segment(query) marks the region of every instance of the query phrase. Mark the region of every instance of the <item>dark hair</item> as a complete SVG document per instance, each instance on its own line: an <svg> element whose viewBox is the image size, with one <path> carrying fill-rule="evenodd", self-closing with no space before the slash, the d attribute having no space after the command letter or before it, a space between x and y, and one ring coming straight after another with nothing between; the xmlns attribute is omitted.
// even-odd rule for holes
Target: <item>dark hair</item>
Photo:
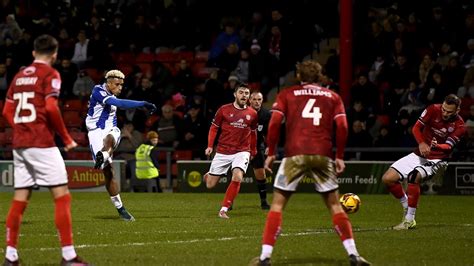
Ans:
<svg viewBox="0 0 474 266"><path fill-rule="evenodd" d="M461 103L461 99L455 95L454 94L450 94L445 97L444 102L449 105L455 105L457 108L460 107Z"/></svg>
<svg viewBox="0 0 474 266"><path fill-rule="evenodd" d="M58 46L58 41L53 37L49 35L43 34L45 35L41 35L34 40L34 51L39 54L51 55L57 52Z"/></svg>
<svg viewBox="0 0 474 266"><path fill-rule="evenodd" d="M247 83L239 82L241 83L238 83L235 87L234 92L236 92L239 90L237 89L244 88L250 90L250 89Z"/></svg>

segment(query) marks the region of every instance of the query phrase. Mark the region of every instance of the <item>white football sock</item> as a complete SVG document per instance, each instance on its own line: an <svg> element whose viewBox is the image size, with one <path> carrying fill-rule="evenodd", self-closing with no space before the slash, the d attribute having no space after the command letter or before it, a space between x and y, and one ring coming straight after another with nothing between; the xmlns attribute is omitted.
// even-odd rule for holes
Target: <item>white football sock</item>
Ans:
<svg viewBox="0 0 474 266"><path fill-rule="evenodd" d="M272 254L273 248L273 246L265 244L263 245L262 246L262 251L260 256L260 260L262 261L266 259L266 258L270 258Z"/></svg>
<svg viewBox="0 0 474 266"><path fill-rule="evenodd" d="M355 242L354 239L350 238L343 241L342 243L348 254L349 255L354 255L359 256L359 254L356 248Z"/></svg>
<svg viewBox="0 0 474 266"><path fill-rule="evenodd" d="M63 246L62 249L62 254L63 258L67 261L71 260L77 257L77 255L75 251L74 246L70 245L71 246Z"/></svg>
<svg viewBox="0 0 474 266"><path fill-rule="evenodd" d="M5 258L12 262L14 262L18 260L19 259L17 251L17 249L13 247L9 246L6 247Z"/></svg>
<svg viewBox="0 0 474 266"><path fill-rule="evenodd" d="M112 202L117 209L121 209L119 208L123 207L123 204L121 200L120 194L116 194L118 195L112 196L110 197Z"/></svg>
<svg viewBox="0 0 474 266"><path fill-rule="evenodd" d="M227 212L228 211L228 207L226 207L222 206L220 210L221 211Z"/></svg>
<svg viewBox="0 0 474 266"><path fill-rule="evenodd" d="M406 209L408 208L408 198L406 194L404 194L404 195L401 199L400 197L400 202L405 210Z"/></svg>
<svg viewBox="0 0 474 266"><path fill-rule="evenodd" d="M411 221L413 221L415 218L416 208L408 207L408 211L406 215L406 220Z"/></svg>

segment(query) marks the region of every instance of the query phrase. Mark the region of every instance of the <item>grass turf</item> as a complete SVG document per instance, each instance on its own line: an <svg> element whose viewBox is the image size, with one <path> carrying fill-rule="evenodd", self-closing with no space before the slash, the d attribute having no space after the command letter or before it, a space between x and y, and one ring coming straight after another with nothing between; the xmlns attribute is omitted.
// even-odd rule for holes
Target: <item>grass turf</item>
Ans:
<svg viewBox="0 0 474 266"><path fill-rule="evenodd" d="M85 259L95 265L247 265L249 261L260 253L260 243L266 215L259 207L258 194L240 194L235 203L235 209L229 212L230 220L218 219L217 214L223 194L155 194L150 193L136 194L125 193L121 195L127 208L136 218L137 222L127 223L119 219L106 193L73 193L73 215L76 251ZM402 211L398 202L388 195L359 195L363 202L358 213L350 215L359 252L375 265L473 265L474 259L472 248L474 244L474 196L422 196L416 220L419 226L414 230L404 231L395 231L388 229L401 221ZM282 234L278 240L272 258L273 265L303 264L308 265L348 265L347 256L337 236L332 230L331 218L318 195L310 194L294 194L283 216ZM57 265L60 260L60 249L54 225L54 207L49 194L35 192L25 214L21 231L19 250L21 261L26 265ZM0 193L0 217L6 217L11 197L11 193ZM0 229L0 235L5 236L4 224ZM3 246L0 250L2 257L4 252Z"/></svg>

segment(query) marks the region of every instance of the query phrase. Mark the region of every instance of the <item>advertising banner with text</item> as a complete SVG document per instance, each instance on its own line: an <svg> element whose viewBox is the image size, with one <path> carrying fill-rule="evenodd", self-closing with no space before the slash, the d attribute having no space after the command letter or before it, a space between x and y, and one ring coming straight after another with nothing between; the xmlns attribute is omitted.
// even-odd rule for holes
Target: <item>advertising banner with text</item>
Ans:
<svg viewBox="0 0 474 266"><path fill-rule="evenodd" d="M392 162L366 161L346 161L346 171L338 177L339 185L339 191L342 193L350 192L364 194L381 194L388 193L381 179L384 172L388 169ZM461 194L465 195L474 194L474 163L450 163L441 181L429 180L422 185L423 193L428 194ZM179 192L212 192L221 193L225 192L231 179L230 174L225 177L221 177L217 185L212 189L207 189L202 180L203 175L209 171L210 161L178 161L178 178L180 182ZM256 184L253 171L250 166L242 181L240 192L256 192ZM314 180L305 176L300 182L297 192L314 192ZM271 191L273 182L273 175L267 172L267 180L269 190ZM281 161L274 162L273 172L276 173Z"/></svg>
<svg viewBox="0 0 474 266"><path fill-rule="evenodd" d="M98 191L96 192L106 191L104 186L105 182L105 177L101 170L92 168L94 165L92 161L87 161L66 161L66 168L68 175L68 185L71 190L76 191ZM13 161L0 161L0 192L9 191L13 191L14 180ZM123 161L114 161L112 165L113 165L119 186L121 182L121 173L122 173L120 164L123 164ZM40 188L40 190L46 190L46 188Z"/></svg>

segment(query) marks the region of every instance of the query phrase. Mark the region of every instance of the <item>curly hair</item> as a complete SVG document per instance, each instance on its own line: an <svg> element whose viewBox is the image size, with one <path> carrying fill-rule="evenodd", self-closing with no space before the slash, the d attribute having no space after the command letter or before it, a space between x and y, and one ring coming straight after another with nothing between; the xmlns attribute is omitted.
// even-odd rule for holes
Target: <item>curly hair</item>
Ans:
<svg viewBox="0 0 474 266"><path fill-rule="evenodd" d="M296 65L297 73L298 78L301 82L314 83L319 81L322 75L322 67L317 61L313 60L308 60L303 62Z"/></svg>

